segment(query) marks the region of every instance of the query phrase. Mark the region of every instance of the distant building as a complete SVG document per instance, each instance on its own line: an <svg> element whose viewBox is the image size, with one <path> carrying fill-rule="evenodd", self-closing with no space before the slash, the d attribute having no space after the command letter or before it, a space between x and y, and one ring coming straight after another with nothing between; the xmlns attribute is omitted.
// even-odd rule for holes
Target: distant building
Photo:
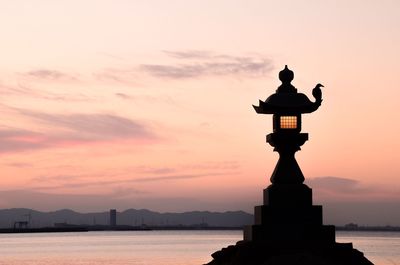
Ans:
<svg viewBox="0 0 400 265"><path fill-rule="evenodd" d="M116 226L117 224L117 213L116 209L111 209L110 212L110 226Z"/></svg>
<svg viewBox="0 0 400 265"><path fill-rule="evenodd" d="M348 225L347 223L344 227L347 229L352 230L357 230L358 229L358 225L354 223L350 223Z"/></svg>
<svg viewBox="0 0 400 265"><path fill-rule="evenodd" d="M27 221L16 221L18 222L14 222L14 229L22 229L26 228L25 229L29 227L29 222Z"/></svg>
<svg viewBox="0 0 400 265"><path fill-rule="evenodd" d="M75 224L70 224L66 222L61 222L59 223L54 223L54 227L61 228L66 228L79 226Z"/></svg>

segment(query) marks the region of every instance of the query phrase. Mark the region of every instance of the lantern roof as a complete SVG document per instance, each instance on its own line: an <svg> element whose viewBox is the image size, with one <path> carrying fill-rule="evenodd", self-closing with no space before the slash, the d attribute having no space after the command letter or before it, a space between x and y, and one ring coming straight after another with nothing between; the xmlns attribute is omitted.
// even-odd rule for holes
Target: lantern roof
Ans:
<svg viewBox="0 0 400 265"><path fill-rule="evenodd" d="M322 100L322 93L319 87L324 87L319 83L313 90L313 95L315 99L315 102L312 102L306 95L302 93L298 93L296 88L290 83L294 78L294 74L286 65L284 69L279 73L279 78L282 83L277 89L275 93L270 96L264 101L259 100L259 106L253 106L256 112L260 114L292 114L309 113L313 112L318 109L321 104Z"/></svg>

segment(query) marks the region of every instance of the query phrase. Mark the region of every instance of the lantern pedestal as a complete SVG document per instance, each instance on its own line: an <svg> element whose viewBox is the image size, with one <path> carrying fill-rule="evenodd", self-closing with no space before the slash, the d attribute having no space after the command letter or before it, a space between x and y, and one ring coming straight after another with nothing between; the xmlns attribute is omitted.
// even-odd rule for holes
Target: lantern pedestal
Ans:
<svg viewBox="0 0 400 265"><path fill-rule="evenodd" d="M295 154L308 139L308 134L295 131L278 131L267 135L267 142L279 153L280 157L271 178L272 183L268 188L264 189L263 205L255 207L255 220L254 225L244 228L244 241L258 241L266 244L285 245L289 244L324 245L333 245L335 242L335 230L334 226L323 226L322 206L312 206L312 189L303 183L304 177L298 164L295 158Z"/></svg>
<svg viewBox="0 0 400 265"><path fill-rule="evenodd" d="M279 154L279 159L276 166L270 179L273 184L299 184L303 183L305 179L297 162L295 158L295 153L302 149L300 148L308 139L308 134L306 133L290 132L281 131L268 134L266 139L269 144L274 147L274 151L277 151Z"/></svg>

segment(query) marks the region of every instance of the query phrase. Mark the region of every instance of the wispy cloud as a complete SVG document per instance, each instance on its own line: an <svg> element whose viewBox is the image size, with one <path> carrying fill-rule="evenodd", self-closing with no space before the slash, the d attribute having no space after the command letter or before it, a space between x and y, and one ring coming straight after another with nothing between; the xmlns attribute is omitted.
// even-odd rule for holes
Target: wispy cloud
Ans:
<svg viewBox="0 0 400 265"><path fill-rule="evenodd" d="M262 77L269 73L273 70L273 63L271 59L261 55L233 55L201 50L191 50L187 51L163 51L163 54L167 56L170 62L165 64L146 62L124 68L106 68L98 72L93 74L95 78L101 81L108 80L120 83L140 85L140 81L144 73L157 78L180 79L198 78L205 77L219 76L242 77Z"/></svg>
<svg viewBox="0 0 400 265"><path fill-rule="evenodd" d="M329 176L324 177L319 177L306 180L306 183L312 187L317 198L324 200L333 201L351 201L358 200L362 201L371 200L384 200L390 198L399 198L397 191L391 190L387 187L381 186L369 186L359 181L351 179L339 177Z"/></svg>
<svg viewBox="0 0 400 265"><path fill-rule="evenodd" d="M34 70L23 73L24 76L38 79L51 80L55 81L56 80L71 81L75 81L79 79L76 76L63 72L57 70L43 69L37 69L35 70Z"/></svg>
<svg viewBox="0 0 400 265"><path fill-rule="evenodd" d="M150 177L138 178L133 181L138 182L147 182L162 181L179 180L186 179L190 179L206 177L214 175L220 175L218 174L213 173L215 174L210 173L212 174L193 174L175 175L170 175L162 176Z"/></svg>
<svg viewBox="0 0 400 265"><path fill-rule="evenodd" d="M16 73L15 80L11 81L9 79L8 83L0 83L0 95L7 96L16 97L41 99L41 100L77 102L88 101L94 100L93 98L86 95L80 91L78 92L74 91L74 89L69 90L63 89L54 89L55 82L58 85L69 85L72 89L76 82L81 82L80 78L78 74L71 74L55 70L42 69Z"/></svg>
<svg viewBox="0 0 400 265"><path fill-rule="evenodd" d="M38 186L32 188L39 191L49 191L66 190L64 189L73 190L78 190L102 187L107 186L109 187L123 185L126 189L129 186L126 186L135 182L135 180L98 180L90 181L78 179L75 181L66 181L58 182L54 181L50 183ZM148 193L145 191L136 189L132 186L129 187L131 191L137 193Z"/></svg>
<svg viewBox="0 0 400 265"><path fill-rule="evenodd" d="M140 77L137 76L137 69L133 66L129 66L124 68L108 67L101 70L93 73L93 77L97 80L103 83L109 81L125 85L129 85L130 86L135 85L139 85L138 79L139 81Z"/></svg>
<svg viewBox="0 0 400 265"><path fill-rule="evenodd" d="M179 103L169 95L165 95L161 94L157 95L153 95L137 94L133 95L125 93L119 92L114 94L116 97L122 100L129 101L136 103L155 104L165 104L169 106L173 106L175 107L182 108L181 104Z"/></svg>
<svg viewBox="0 0 400 265"><path fill-rule="evenodd" d="M56 182L60 183L67 182L71 182L77 180L81 180L86 175L75 175L65 174L61 174L59 175L50 175L52 176L47 175L37 176L33 178L32 179L33 182L44 183L52 183Z"/></svg>
<svg viewBox="0 0 400 265"><path fill-rule="evenodd" d="M240 168L240 163L237 161L206 161L203 163L199 164L195 164L185 165L184 167L190 170L202 170L200 169L207 170L239 170Z"/></svg>
<svg viewBox="0 0 400 265"><path fill-rule="evenodd" d="M72 114L68 115L58 114L50 114L25 110L18 110L19 114L42 123L49 127L44 131L35 131L16 128L0 127L0 153L25 151L53 147L80 145L85 143L104 142L121 141L132 140L143 143L152 143L158 139L150 126L142 122L135 121L130 119L110 114Z"/></svg>
<svg viewBox="0 0 400 265"><path fill-rule="evenodd" d="M325 176L327 177L319 177L311 179L308 179L307 182L311 185L317 187L318 189L343 193L346 192L352 192L356 191L363 190L360 185L359 181L354 180L352 179L337 177L329 176Z"/></svg>
<svg viewBox="0 0 400 265"><path fill-rule="evenodd" d="M118 189L122 188L138 194L143 194L148 193L148 191L137 188L138 183L174 181L188 179L200 178L218 175L222 173L208 173L206 174L193 174L171 175L161 175L156 176L152 175L146 177L136 178L128 178L115 175L106 175L108 174L94 176L82 175L66 175L44 176L39 176L31 179L32 189L38 191L50 191L52 192L70 190L78 191L95 189L101 187L107 186L110 189Z"/></svg>
<svg viewBox="0 0 400 265"><path fill-rule="evenodd" d="M47 147L51 144L46 140L46 136L40 133L35 132L31 131L18 129L0 128L0 153L15 152L26 150L38 149Z"/></svg>
<svg viewBox="0 0 400 265"><path fill-rule="evenodd" d="M83 189L88 190L95 188L106 186L112 188L122 187L136 190L139 183L152 185L157 182L162 183L211 177L223 175L232 174L231 171L218 170L214 171L205 171L187 172L187 170L180 168L159 167L142 166L132 167L93 174L68 174L40 175L31 179L31 185L35 190L44 191L68 190L70 189L79 190Z"/></svg>
<svg viewBox="0 0 400 265"><path fill-rule="evenodd" d="M128 169L131 170L133 170L142 174L169 174L174 173L178 170L176 168L166 167L161 167L143 166L139 166L132 169Z"/></svg>
<svg viewBox="0 0 400 265"><path fill-rule="evenodd" d="M29 163L17 162L13 162L15 163L7 163L6 166L18 168L25 168L32 167L33 165Z"/></svg>
<svg viewBox="0 0 400 265"><path fill-rule="evenodd" d="M1 83L0 84L0 92L2 96L17 95L30 95L34 93L33 90L23 86L12 86L7 84Z"/></svg>
<svg viewBox="0 0 400 265"><path fill-rule="evenodd" d="M222 56L221 54L216 54L210 51L201 50L197 50L177 51L171 51L165 50L162 52L171 57L172 57L180 59L207 59L215 57Z"/></svg>
<svg viewBox="0 0 400 265"><path fill-rule="evenodd" d="M50 114L38 112L26 111L21 111L22 114L29 117L54 126L70 130L79 134L82 138L93 139L95 140L120 138L124 137L150 139L155 137L155 136L148 127L142 123L126 118L115 115L109 114Z"/></svg>
<svg viewBox="0 0 400 265"><path fill-rule="evenodd" d="M29 82L23 82L16 85L9 85L0 83L0 95L5 96L10 96L25 97L23 98L29 97L37 99L41 99L55 101L65 101L69 102L74 101L76 102L89 101L93 99L82 93L68 93L61 91L53 92L47 91L43 91L43 89L33 88L29 85L28 86Z"/></svg>
<svg viewBox="0 0 400 265"><path fill-rule="evenodd" d="M119 97L119 98L128 100L133 99L135 98L127 94L123 93L115 93L115 96Z"/></svg>
<svg viewBox="0 0 400 265"><path fill-rule="evenodd" d="M313 196L316 203L323 203L324 207L324 218L327 223L331 223L343 225L351 222L360 224L381 225L395 224L399 222L400 218L399 211L394 210L398 207L400 198L398 190L394 187L373 185L368 185L362 182L352 179L340 177L328 176L306 179L307 184L313 188Z"/></svg>
<svg viewBox="0 0 400 265"><path fill-rule="evenodd" d="M177 51L164 51L165 54L178 60L178 62L174 64L144 64L140 65L140 69L155 77L170 78L174 79L195 78L206 76L262 76L269 72L274 68L271 60L263 57L245 56L237 56L222 54L218 54L206 51L185 51L181 52Z"/></svg>

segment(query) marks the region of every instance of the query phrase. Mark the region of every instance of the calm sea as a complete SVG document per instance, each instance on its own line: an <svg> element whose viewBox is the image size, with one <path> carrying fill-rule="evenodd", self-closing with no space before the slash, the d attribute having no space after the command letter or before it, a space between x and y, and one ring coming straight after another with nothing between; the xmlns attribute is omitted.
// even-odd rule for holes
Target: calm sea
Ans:
<svg viewBox="0 0 400 265"><path fill-rule="evenodd" d="M130 232L98 232L76 233L49 233L27 234L0 234L0 265L10 265L107 265L198 265L210 261L210 254L241 239L242 235L241 231L134 231ZM337 242L353 242L354 246L361 251L373 262L377 265L387 265L400 264L400 233L392 232L337 232Z"/></svg>

